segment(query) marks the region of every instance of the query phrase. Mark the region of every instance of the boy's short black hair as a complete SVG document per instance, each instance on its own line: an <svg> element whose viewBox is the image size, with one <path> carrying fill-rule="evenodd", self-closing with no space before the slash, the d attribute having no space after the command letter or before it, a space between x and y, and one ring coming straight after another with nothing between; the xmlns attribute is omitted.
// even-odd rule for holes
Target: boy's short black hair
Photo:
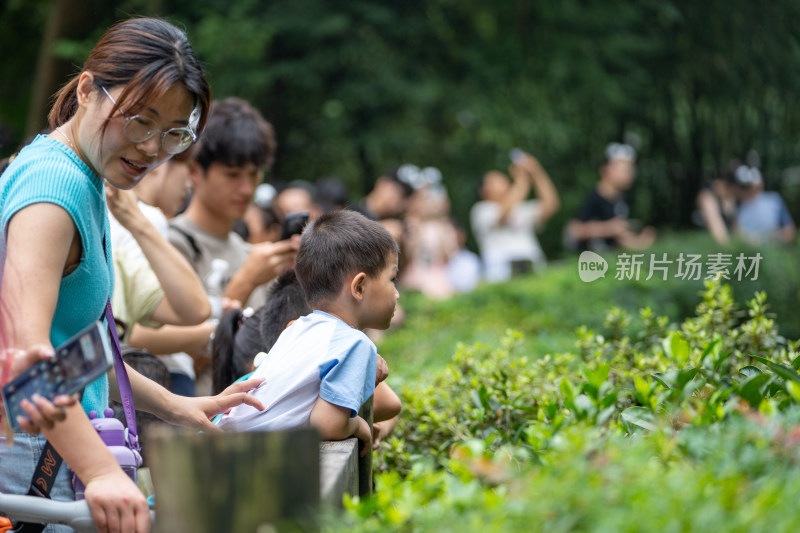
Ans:
<svg viewBox="0 0 800 533"><path fill-rule="evenodd" d="M316 219L304 230L296 260L295 270L308 302L312 306L337 295L348 277L359 272L363 272L372 278L376 276L388 265L392 253L396 258L399 254L398 243L380 223L370 220L358 212L345 209L327 212Z"/></svg>
<svg viewBox="0 0 800 533"><path fill-rule="evenodd" d="M207 170L212 163L219 163L227 166L241 167L251 164L267 170L273 163L277 145L274 129L270 123L264 119L260 112L243 99L232 97L212 102L208 121L199 141L195 159L203 169Z"/></svg>
<svg viewBox="0 0 800 533"><path fill-rule="evenodd" d="M308 304L303 290L297 279L294 269L289 269L280 274L268 287L267 302L259 311L260 316L259 325L261 344L261 351L269 352L289 322L313 312Z"/></svg>

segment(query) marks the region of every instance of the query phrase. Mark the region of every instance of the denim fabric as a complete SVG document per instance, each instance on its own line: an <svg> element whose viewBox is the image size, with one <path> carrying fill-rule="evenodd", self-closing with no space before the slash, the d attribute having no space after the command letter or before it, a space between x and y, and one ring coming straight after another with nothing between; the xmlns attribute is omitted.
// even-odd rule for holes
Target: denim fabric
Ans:
<svg viewBox="0 0 800 533"><path fill-rule="evenodd" d="M178 373L170 373L171 381L170 391L177 395L189 397L196 397L195 382L191 377L184 374Z"/></svg>
<svg viewBox="0 0 800 533"><path fill-rule="evenodd" d="M40 435L35 436L26 434L15 433L13 447L7 447L5 437L0 437L0 492L8 494L27 494L38 459L44 447L46 441L44 437ZM49 495L53 500L70 501L74 500L74 494L71 483L71 475L66 463L62 463L56 478L56 482ZM44 529L44 533L71 533L75 531L67 526L58 525L49 525Z"/></svg>

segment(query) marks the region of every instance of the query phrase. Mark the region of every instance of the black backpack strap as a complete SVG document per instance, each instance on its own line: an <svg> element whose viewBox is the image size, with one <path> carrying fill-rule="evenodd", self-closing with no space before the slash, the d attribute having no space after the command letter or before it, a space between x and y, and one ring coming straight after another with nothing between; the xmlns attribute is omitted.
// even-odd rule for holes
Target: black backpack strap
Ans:
<svg viewBox="0 0 800 533"><path fill-rule="evenodd" d="M29 495L50 498L49 493L55 481L56 476L63 461L62 457L58 453L49 441L47 441L37 464L28 494Z"/></svg>
<svg viewBox="0 0 800 533"><path fill-rule="evenodd" d="M174 230L181 234L187 241L191 248L193 252L193 258L194 262L198 262L202 255L202 250L198 245L194 237L190 233L174 224L170 224L169 227Z"/></svg>
<svg viewBox="0 0 800 533"><path fill-rule="evenodd" d="M53 486L58 472L62 464L63 459L54 448L51 443L47 441L39 459L32 478L30 487L27 495L47 498L50 499L50 492ZM46 525L37 523L25 522L17 522L15 526L9 533L41 533Z"/></svg>

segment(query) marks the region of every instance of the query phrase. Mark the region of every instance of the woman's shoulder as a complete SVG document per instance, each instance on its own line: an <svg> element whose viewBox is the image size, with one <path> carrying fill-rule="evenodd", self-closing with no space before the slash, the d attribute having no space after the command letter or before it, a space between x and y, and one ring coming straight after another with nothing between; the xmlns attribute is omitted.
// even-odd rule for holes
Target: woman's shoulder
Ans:
<svg viewBox="0 0 800 533"><path fill-rule="evenodd" d="M75 220L96 217L98 213L105 214L105 199L103 183L76 154L60 142L40 135L29 145L20 151L0 178L0 224L5 226L14 214L28 206L37 203L47 203L54 204L66 210Z"/></svg>
<svg viewBox="0 0 800 533"><path fill-rule="evenodd" d="M80 158L70 149L56 140L41 135L20 151L0 178L0 189L3 203L13 202L14 198L68 198L77 199L84 195L97 196L103 194L103 183Z"/></svg>

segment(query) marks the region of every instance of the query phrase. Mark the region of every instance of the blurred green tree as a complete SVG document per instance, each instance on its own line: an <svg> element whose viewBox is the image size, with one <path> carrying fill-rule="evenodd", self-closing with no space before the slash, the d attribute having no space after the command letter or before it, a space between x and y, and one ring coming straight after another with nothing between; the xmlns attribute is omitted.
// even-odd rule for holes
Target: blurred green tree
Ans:
<svg viewBox="0 0 800 533"><path fill-rule="evenodd" d="M541 239L547 253L560 251L561 229L595 181L604 144L625 139L639 148L639 176L631 196L634 217L659 226L690 228L695 195L705 180L723 171L731 158L754 150L759 153L768 187L780 190L800 219L800 172L795 170L800 112L794 97L800 87L799 3L783 0L762 4L741 1L641 0L566 0L558 3L521 0L410 0L403 2L298 0L291 2L248 0L197 0L189 4L175 0L80 0L83 30L76 23L57 35L51 54L78 65L99 33L113 21L134 14L159 15L185 27L199 56L205 62L215 97L240 96L253 102L275 124L281 145L272 178L286 180L337 175L350 186L353 201L368 191L377 176L390 165L405 162L440 167L451 196L455 215L465 223L481 177L488 168L507 168L509 148L520 146L540 158L561 192L563 207ZM10 0L1 7L2 44L7 56L0 69L0 149L10 153L26 131L38 129L45 112L37 95L57 89L32 67L52 32L42 31L49 15L66 0Z"/></svg>

